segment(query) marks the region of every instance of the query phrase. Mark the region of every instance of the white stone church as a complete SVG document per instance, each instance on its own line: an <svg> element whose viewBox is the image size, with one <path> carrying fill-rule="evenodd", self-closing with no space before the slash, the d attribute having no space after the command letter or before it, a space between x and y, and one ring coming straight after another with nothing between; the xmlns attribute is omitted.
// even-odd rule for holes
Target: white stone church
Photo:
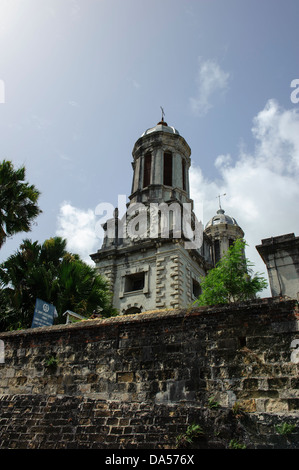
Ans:
<svg viewBox="0 0 299 470"><path fill-rule="evenodd" d="M200 280L217 262L233 241L245 235L234 218L228 216L220 206L216 214L204 228L195 215L189 189L189 174L191 149L188 144L175 128L167 125L162 115L162 119L156 126L145 131L135 144L132 152L133 158L133 175L132 188L125 215L119 220L117 208L113 218L103 225L105 235L101 248L91 256L101 274L108 278L113 295L113 306L122 314L130 314L159 309L189 307L201 292Z"/></svg>

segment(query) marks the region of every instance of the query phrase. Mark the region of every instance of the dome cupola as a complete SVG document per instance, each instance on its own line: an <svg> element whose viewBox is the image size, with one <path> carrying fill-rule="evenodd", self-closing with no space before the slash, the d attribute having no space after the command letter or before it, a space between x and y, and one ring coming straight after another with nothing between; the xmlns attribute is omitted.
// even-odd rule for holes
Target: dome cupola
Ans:
<svg viewBox="0 0 299 470"><path fill-rule="evenodd" d="M226 214L224 210L221 208L220 201L220 195L219 198L219 208L217 211L216 215L212 217L206 225L204 231L207 236L211 239L212 243L212 256L214 264L215 265L234 242L236 239L244 237L244 233L241 227L237 223L236 219Z"/></svg>
<svg viewBox="0 0 299 470"><path fill-rule="evenodd" d="M148 129L143 133L141 137L148 135L154 132L166 132L171 134L175 134L179 135L179 133L174 127L170 126L165 122L163 116L161 120L161 121L157 123L158 124L154 127Z"/></svg>
<svg viewBox="0 0 299 470"><path fill-rule="evenodd" d="M206 225L206 228L220 224L226 224L231 225L238 226L238 224L235 218L233 218L225 214L225 212L221 207L217 212L215 216L214 215Z"/></svg>

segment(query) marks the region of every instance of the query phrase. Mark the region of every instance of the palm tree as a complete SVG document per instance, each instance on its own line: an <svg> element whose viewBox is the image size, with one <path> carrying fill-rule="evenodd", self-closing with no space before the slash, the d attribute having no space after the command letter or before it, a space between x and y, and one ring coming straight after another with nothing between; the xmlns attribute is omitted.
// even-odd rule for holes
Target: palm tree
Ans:
<svg viewBox="0 0 299 470"><path fill-rule="evenodd" d="M22 231L26 232L30 231L32 222L41 212L37 204L40 193L34 186L25 181L25 166L15 170L11 162L4 160L0 165L0 248L5 243L6 238Z"/></svg>
<svg viewBox="0 0 299 470"><path fill-rule="evenodd" d="M115 313L111 306L111 296L106 281L97 273L95 269L83 262L78 255L74 255L66 251L66 241L57 236L46 241L41 245L30 240L24 240L17 252L9 257L0 267L0 295L3 300L4 306L0 304L0 328L4 329L27 328L31 326L36 297L55 305L58 314L57 323L65 323L63 313L67 310L72 310L88 318L95 310L101 310L104 317Z"/></svg>
<svg viewBox="0 0 299 470"><path fill-rule="evenodd" d="M4 321L3 317L5 317L7 323L14 328L30 326L34 309L36 297L43 293L44 297L48 297L48 292L47 285L51 284L51 276L49 277L46 267L40 264L39 258L41 247L37 242L31 242L31 240L24 240L17 252L12 255L1 265L0 276L0 281L2 285L1 296L4 297L6 304L6 315L2 313L2 322ZM7 317L7 311L9 311L9 315Z"/></svg>
<svg viewBox="0 0 299 470"><path fill-rule="evenodd" d="M110 316L111 312L111 295L108 288L107 282L98 274L94 268L88 265L79 259L69 259L65 256L59 268L59 276L57 297L56 306L58 314L66 311L67 309L72 310L81 315L88 317L92 314L94 310L100 310L103 316Z"/></svg>

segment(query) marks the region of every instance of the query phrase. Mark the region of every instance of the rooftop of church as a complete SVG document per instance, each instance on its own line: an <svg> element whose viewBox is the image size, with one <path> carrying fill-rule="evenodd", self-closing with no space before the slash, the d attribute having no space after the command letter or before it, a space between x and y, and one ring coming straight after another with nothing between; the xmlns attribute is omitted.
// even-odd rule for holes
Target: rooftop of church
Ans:
<svg viewBox="0 0 299 470"><path fill-rule="evenodd" d="M166 132L168 133L180 135L177 129L176 129L172 126L167 126L169 125L165 122L163 116L161 120L161 121L158 122L157 125L153 127L146 130L141 136L142 137L146 135L150 134L154 132Z"/></svg>
<svg viewBox="0 0 299 470"><path fill-rule="evenodd" d="M225 214L225 212L221 207L217 212L217 214L210 219L205 228L209 228L208 227L220 224L225 224L239 226L235 218L228 216L230 215Z"/></svg>

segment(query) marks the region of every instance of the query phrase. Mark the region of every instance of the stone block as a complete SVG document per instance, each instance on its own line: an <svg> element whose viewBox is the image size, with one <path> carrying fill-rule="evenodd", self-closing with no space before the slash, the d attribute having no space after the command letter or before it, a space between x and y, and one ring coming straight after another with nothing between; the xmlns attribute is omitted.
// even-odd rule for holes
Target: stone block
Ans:
<svg viewBox="0 0 299 470"><path fill-rule="evenodd" d="M289 388L289 378L287 377L277 377L275 378L268 378L268 386L270 390L273 389L282 389Z"/></svg>
<svg viewBox="0 0 299 470"><path fill-rule="evenodd" d="M133 382L134 380L134 373L132 372L117 372L117 382Z"/></svg>
<svg viewBox="0 0 299 470"><path fill-rule="evenodd" d="M299 411L299 397L297 398L291 398L287 400L288 406L288 410L291 411Z"/></svg>
<svg viewBox="0 0 299 470"><path fill-rule="evenodd" d="M273 399L266 399L265 402L265 411L269 413L284 413L288 412L288 402L287 400Z"/></svg>

